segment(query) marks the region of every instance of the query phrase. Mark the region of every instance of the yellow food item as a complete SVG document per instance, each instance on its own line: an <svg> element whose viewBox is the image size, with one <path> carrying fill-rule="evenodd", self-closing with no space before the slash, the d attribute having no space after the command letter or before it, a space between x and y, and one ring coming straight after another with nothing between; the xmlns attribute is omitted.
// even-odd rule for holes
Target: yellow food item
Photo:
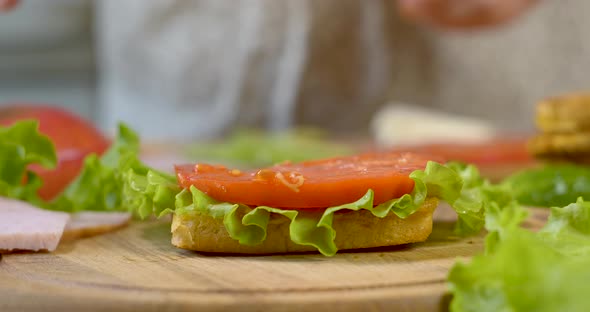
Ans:
<svg viewBox="0 0 590 312"><path fill-rule="evenodd" d="M572 94L564 95L547 99L542 101L537 105L536 118L536 122L539 129L546 133L567 133L583 131L590 131L590 93L574 93Z"/></svg>
<svg viewBox="0 0 590 312"><path fill-rule="evenodd" d="M333 227L337 234L335 240L336 246L341 250L380 247L426 241L432 230L432 215L438 204L438 200L434 198L428 198L420 209L405 219L401 219L394 214L390 214L384 218L375 217L367 210L356 211L336 212L334 216ZM242 245L236 240L231 238L224 227L223 220L200 214L174 215L172 226L172 244L181 248L205 252L228 253L265 254L311 251L316 251L315 247L299 245L292 242L289 236L289 219L279 215L272 215L267 231L268 235L262 243L254 246Z"/></svg>

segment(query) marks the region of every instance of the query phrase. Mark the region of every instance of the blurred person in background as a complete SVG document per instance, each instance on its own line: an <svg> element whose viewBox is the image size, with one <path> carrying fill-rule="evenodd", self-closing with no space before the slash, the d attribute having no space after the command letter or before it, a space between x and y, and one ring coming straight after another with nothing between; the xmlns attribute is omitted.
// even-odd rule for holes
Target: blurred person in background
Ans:
<svg viewBox="0 0 590 312"><path fill-rule="evenodd" d="M547 95L586 87L590 70L590 41L583 35L590 25L585 12L590 12L590 2L583 0L542 1L528 14L522 14L537 1L531 0L174 0L160 1L129 0L104 0L95 2L98 59L100 113L105 126L112 129L118 120L124 120L150 139L184 139L215 136L235 127L257 126L275 130L302 124L317 126L342 133L365 131L373 114L388 101L395 100L488 119L501 127L519 130L532 128L532 112L535 101ZM6 7L14 5L15 1L0 0Z"/></svg>

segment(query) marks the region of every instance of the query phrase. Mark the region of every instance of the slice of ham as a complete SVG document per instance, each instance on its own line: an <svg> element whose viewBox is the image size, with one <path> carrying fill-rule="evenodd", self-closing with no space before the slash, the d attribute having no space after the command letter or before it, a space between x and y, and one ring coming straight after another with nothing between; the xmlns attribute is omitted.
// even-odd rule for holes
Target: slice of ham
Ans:
<svg viewBox="0 0 590 312"><path fill-rule="evenodd" d="M125 226L129 223L131 217L130 213L114 212L83 212L72 214L44 210L33 206L26 202L0 197L0 252L21 251L54 251L60 242L107 233Z"/></svg>
<svg viewBox="0 0 590 312"><path fill-rule="evenodd" d="M117 212L79 212L72 215L70 222L66 226L62 240L63 241L71 240L79 238L93 236L102 234L116 230L125 226L129 223L131 216L129 213Z"/></svg>
<svg viewBox="0 0 590 312"><path fill-rule="evenodd" d="M25 202L0 197L0 250L8 251L15 250L23 250L38 251L43 250L52 251L56 249L61 239L65 227L70 219L70 215L66 213L49 211L35 207Z"/></svg>

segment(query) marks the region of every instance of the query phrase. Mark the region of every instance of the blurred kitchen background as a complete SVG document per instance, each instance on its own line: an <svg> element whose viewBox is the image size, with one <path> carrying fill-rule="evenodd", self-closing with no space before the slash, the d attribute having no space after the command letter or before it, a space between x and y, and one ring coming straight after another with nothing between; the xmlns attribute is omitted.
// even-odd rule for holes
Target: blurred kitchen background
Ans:
<svg viewBox="0 0 590 312"><path fill-rule="evenodd" d="M87 117L96 117L96 67L94 47L92 4L90 0L32 0L20 3L18 9L5 13L0 13L0 103L49 103L68 108Z"/></svg>
<svg viewBox="0 0 590 312"><path fill-rule="evenodd" d="M117 120L123 119L145 136L156 138L214 136L233 126L259 126L273 130L304 124L325 128L338 133L369 133L371 120L390 133L402 131L424 119L420 114L404 126L390 129L393 119L372 116L407 116L383 108L392 102L481 119L488 126L507 131L534 131L533 118L535 103L546 96L589 88L590 43L588 39L590 0L539 1L539 5L513 22L490 30L450 32L415 25L400 19L393 0L256 1L102 1L94 3L89 0L23 0L15 10L0 14L0 103L47 103L65 107L94 120L110 132ZM451 126L444 128L463 133L473 132ZM241 62L247 63L247 70L240 70Z"/></svg>

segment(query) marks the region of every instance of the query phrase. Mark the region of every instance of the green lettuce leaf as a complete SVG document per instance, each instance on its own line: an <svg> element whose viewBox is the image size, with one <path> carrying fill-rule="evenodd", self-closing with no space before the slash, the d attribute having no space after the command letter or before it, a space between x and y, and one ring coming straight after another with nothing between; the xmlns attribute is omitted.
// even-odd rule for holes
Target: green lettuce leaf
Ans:
<svg viewBox="0 0 590 312"><path fill-rule="evenodd" d="M448 202L455 210L458 214L459 219L456 226L455 233L462 235L466 235L478 233L481 229L485 220L485 212L489 209L496 207L498 209L514 203L510 190L506 186L500 185L494 185L480 175L479 170L474 165L470 165L454 162L445 165L459 175L460 179L463 183L459 197L454 201L447 197L429 193L429 195L438 197Z"/></svg>
<svg viewBox="0 0 590 312"><path fill-rule="evenodd" d="M509 177L502 182L506 186L511 190L514 196L521 204L525 205L541 207L564 206L576 201L578 197L590 198L590 167L586 166L570 164L555 164L537 168L524 170Z"/></svg>
<svg viewBox="0 0 590 312"><path fill-rule="evenodd" d="M188 147L187 152L191 157L203 160L211 159L217 162L221 161L233 166L244 167L259 167L272 165L286 160L297 162L308 160L348 155L352 154L353 149L347 145L330 142L319 129L301 128L284 132L271 134L251 129L242 129L234 132L229 138L218 143L202 143Z"/></svg>
<svg viewBox="0 0 590 312"><path fill-rule="evenodd" d="M91 155L85 158L81 173L51 202L44 201L38 197L37 192L42 183L38 176L27 169L34 164L51 168L56 166L57 160L55 149L49 138L39 133L37 121L21 121L9 127L0 127L0 196L21 199L43 208L68 212L87 211L121 211L130 210L142 216L160 212L151 210L146 212L145 207L174 204L174 196L180 192L174 176L151 170L139 161L139 138L131 129L122 124L119 127L117 138L103 156ZM142 195L138 196L136 189L141 189ZM153 196L149 198L145 196L146 192ZM172 197L171 203L165 201ZM131 179L134 183L125 183Z"/></svg>
<svg viewBox="0 0 590 312"><path fill-rule="evenodd" d="M150 170L145 173L141 170L137 171L137 168L129 168L126 173L123 189L123 198L124 206L142 219L152 215L159 216L173 212L177 198L183 198L180 194L181 190L174 176Z"/></svg>
<svg viewBox="0 0 590 312"><path fill-rule="evenodd" d="M20 121L9 127L0 127L0 196L20 199L28 201L34 204L41 204L42 200L38 197L36 192L42 184L40 179L32 172L28 169L30 165L35 164L50 168L56 167L57 161L56 153L53 145L49 138L39 133L37 121Z"/></svg>
<svg viewBox="0 0 590 312"><path fill-rule="evenodd" d="M487 205L499 205L495 198L503 200L508 197L498 189L493 189L479 174L475 167L457 164L443 165L430 161L424 170L415 171L410 176L415 182L414 192L375 206L373 204L373 190L368 190L366 194L355 202L328 208L320 211L291 210L265 206L251 207L237 203L220 202L208 196L194 187L180 191L174 198L173 194L178 190L173 180L167 176L149 171L145 174L132 170L128 176L126 188L129 207L135 207L138 215L145 217L151 214L160 215L173 212L178 215L189 214L203 214L222 219L226 229L232 238L246 245L260 244L266 239L268 223L273 213L290 219L290 238L296 244L312 246L325 255L332 256L338 251L334 242L336 234L332 226L334 213L344 210L367 210L377 217L382 218L392 213L401 218L406 218L416 212L428 197L437 197L447 202L456 209L460 220L456 229L458 234L471 234L480 231L484 223L484 210Z"/></svg>
<svg viewBox="0 0 590 312"><path fill-rule="evenodd" d="M510 205L500 209L491 209L486 212L486 227L490 232L486 240L486 254L475 257L469 264L457 263L452 269L449 275L450 288L454 296L451 306L451 311L590 311L590 282L590 227L590 203L585 202L580 198L577 202L562 208L552 208L550 217L545 227L535 234L518 226L526 215L525 209L517 205Z"/></svg>
<svg viewBox="0 0 590 312"><path fill-rule="evenodd" d="M590 202L585 202L582 198L578 198L577 202L562 208L553 207L547 225L537 234L541 239L552 248L562 254L574 257L579 256L590 256Z"/></svg>
<svg viewBox="0 0 590 312"><path fill-rule="evenodd" d="M121 123L115 142L101 157L92 154L85 159L83 168L75 180L52 202L44 206L50 209L70 212L85 211L121 211L130 210L137 213L143 213L140 202L134 201L130 196L131 185L127 185L128 175L136 173L146 176L149 169L139 159L139 137L130 129ZM165 176L170 180L172 176L157 172L161 176ZM141 183L140 179L136 179L136 188ZM131 209L129 203L136 205Z"/></svg>

